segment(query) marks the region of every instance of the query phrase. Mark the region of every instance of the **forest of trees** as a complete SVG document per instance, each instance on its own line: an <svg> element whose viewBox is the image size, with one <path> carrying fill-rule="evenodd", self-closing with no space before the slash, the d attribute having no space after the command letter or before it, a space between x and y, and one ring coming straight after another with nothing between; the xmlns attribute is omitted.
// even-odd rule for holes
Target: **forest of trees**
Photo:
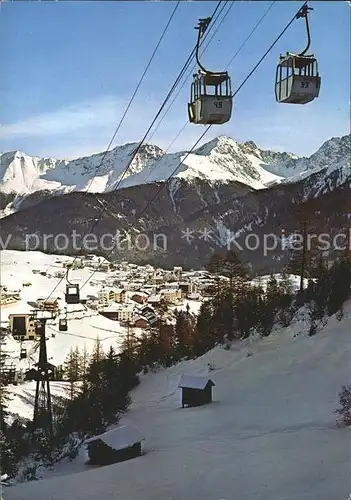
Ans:
<svg viewBox="0 0 351 500"><path fill-rule="evenodd" d="M273 274L264 287L259 280L254 284L246 279L248 275L247 269L232 250L221 254L214 254L207 267L215 277L215 284L210 291L209 299L203 302L198 315L191 314L189 309L176 312L173 324L166 320L163 313L155 325L146 329L142 337L137 339L130 331L118 353L111 347L107 353L103 352L101 342L97 338L93 352L90 356L85 349L72 348L63 366L64 377L68 382L67 397L54 400L54 435L49 437L45 431L33 431L31 424L15 421L10 427L6 423L6 389L1 385L0 413L2 429L0 436L0 452L2 456L2 470L13 476L17 471L19 462L28 455L44 458L49 464L66 454L73 458L81 442L87 437L104 431L112 423L116 423L130 405L130 392L139 382L139 373L173 365L181 360L198 357L220 343L229 349L231 342L244 339L253 334L268 336L276 324L288 326L297 310L304 304L310 316L310 335L316 334L320 323L324 318L336 313L341 320L343 303L350 297L351 275L351 260L347 254L328 268L321 259L316 277L295 294L287 274L278 282Z"/></svg>

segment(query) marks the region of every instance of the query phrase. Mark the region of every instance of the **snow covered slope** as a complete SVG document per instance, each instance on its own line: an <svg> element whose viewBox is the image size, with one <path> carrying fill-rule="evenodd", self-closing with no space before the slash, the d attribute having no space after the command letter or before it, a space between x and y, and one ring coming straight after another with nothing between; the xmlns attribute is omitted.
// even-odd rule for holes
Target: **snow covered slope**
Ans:
<svg viewBox="0 0 351 500"><path fill-rule="evenodd" d="M42 190L54 191L58 194L75 190L82 191L102 192L110 190L114 185L128 163L138 144L126 144L117 147L105 154L100 153L87 157L79 158L71 161L46 158L31 157L20 151L16 151L0 154L0 190L5 193L14 192L21 194L29 194ZM147 167L150 163L164 154L157 146L145 145L140 150L133 161L128 173L137 172ZM91 182L96 171L98 172L95 180Z"/></svg>
<svg viewBox="0 0 351 500"><path fill-rule="evenodd" d="M55 255L46 255L40 252L1 251L1 285L20 292L21 300L15 303L1 307L0 326L7 327L9 314L20 314L31 313L32 307L27 303L35 301L40 297L47 298L57 286L51 298L58 298L62 309L65 305L64 298L66 282L54 276L57 271L62 271L62 266ZM88 353L92 353L97 336L101 341L103 349L106 353L111 345L118 351L121 344L126 334L126 328L121 326L119 322L111 320L84 306L80 305L69 306L68 317L68 332L58 332L58 319L48 321L46 329L47 333L47 347L48 357L53 364L57 366L63 363L71 348L77 347L82 351L85 345ZM22 345L27 351L27 358L20 360L20 350L21 344L10 335L6 339L5 344L1 349L9 355L9 361L20 371L24 372L32 367L38 361L38 343L34 341L26 341ZM82 289L81 295L83 299L90 295L97 296L98 290L103 286L97 287L97 282L106 280L111 277L111 273L98 271L95 276L94 280L89 281ZM70 279L75 283L83 284L90 276L92 272L89 268L70 270ZM32 269L37 269L48 273L48 277L32 273ZM74 259L60 257L60 261L71 261ZM31 287L22 285L27 282L31 283ZM135 329L137 335L140 329Z"/></svg>
<svg viewBox="0 0 351 500"><path fill-rule="evenodd" d="M130 176L122 182L121 187L143 184L147 182L163 181L167 179L174 170L176 170L174 176L190 181L194 179L201 179L213 182L220 182L237 181L255 189L262 189L273 182L282 180L281 176L271 173L265 169L266 165L260 157L260 151L257 147L252 152L247 147L247 143L241 144L231 138L220 136L199 148L189 155L185 152L165 155L156 165L151 165L150 169L145 169L138 173Z"/></svg>
<svg viewBox="0 0 351 500"><path fill-rule="evenodd" d="M350 135L339 138L333 138L322 145L320 149L309 158L300 158L293 154L262 150L252 141L241 143L229 137L219 136L199 148L185 158L186 152L165 154L161 149L154 145L144 145L138 153L126 175L126 179L121 183L121 187L136 185L165 180L176 169L175 176L187 180L198 179L221 182L238 181L254 189L260 189L292 179L299 180L317 171L341 163L348 170L346 174L350 175ZM107 192L114 188L138 144L127 144L115 148L106 154L101 153L71 161L31 157L21 152L12 152L0 154L0 191L4 193L17 193L18 197L7 210L5 215L16 210L24 196L40 191L48 191L54 194L61 194L74 191Z"/></svg>
<svg viewBox="0 0 351 500"><path fill-rule="evenodd" d="M351 323L350 304L342 321L331 318L327 326L314 337L308 337L303 316L289 328L278 330L266 339L251 339L245 344L233 346L228 352L219 346L197 360L183 362L159 373L144 375L141 383L132 393L133 405L120 423L136 426L146 437L144 456L126 462L99 468L85 468L80 459L72 463L63 463L52 473L55 477L6 488L6 500L114 500L118 499L141 500L346 500L351 492L349 476L350 458L350 430L336 427L334 411L342 384L350 382L351 364L351 344L349 340ZM213 403L203 407L181 409L178 381L183 373L209 376L215 382ZM208 374L208 363L216 368Z"/></svg>

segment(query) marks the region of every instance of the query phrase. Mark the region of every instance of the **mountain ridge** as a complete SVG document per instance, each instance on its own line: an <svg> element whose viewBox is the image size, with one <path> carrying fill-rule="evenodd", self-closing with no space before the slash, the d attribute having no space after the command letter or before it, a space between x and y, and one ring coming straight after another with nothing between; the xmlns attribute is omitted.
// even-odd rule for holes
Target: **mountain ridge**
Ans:
<svg viewBox="0 0 351 500"><path fill-rule="evenodd" d="M334 138L326 142L310 159L300 158L289 153L263 152L250 142L240 144L222 136L203 145L186 158L184 152L166 154L161 150L148 145L135 165L135 172L121 182L119 189L94 193L89 190L60 192L44 189L30 194L16 195L12 201L4 195L0 199L2 206L13 206L13 212L0 219L0 231L3 242L11 235L10 249L25 249L27 234L37 234L40 250L57 253L54 243L44 248L45 235L69 235L74 231L79 234L93 233L99 240L104 234L132 232L133 238L142 233L151 241L156 233L164 234L169 245L165 251L151 247L141 252L132 249L113 252L110 258L126 260L136 263L150 263L164 267L183 264L192 267L202 267L213 252L227 246L228 234L234 235L240 246L251 233L262 240L265 235L273 232L279 239L282 227L289 236L299 227L296 211L298 207L305 206L311 220L320 233L334 234L347 231L350 225L351 193L350 137ZM252 263L254 272L279 272L288 258L287 254L279 249L268 256L259 247L256 252L241 252L241 258ZM183 234L189 230L195 235L209 229L212 238L207 241L197 238L190 247ZM271 170L279 167L283 175L279 178L262 167L263 159L272 161L268 166ZM122 151L125 160L133 150L134 144L129 144ZM93 253L108 256L109 252L98 246ZM70 245L65 251L70 254L77 253ZM94 157L89 166L96 165L99 158ZM119 150L119 167L123 164ZM169 178L175 169L178 174ZM207 175L200 175L204 169Z"/></svg>
<svg viewBox="0 0 351 500"><path fill-rule="evenodd" d="M118 187L127 187L166 180L174 172L174 178L183 178L190 182L196 179L206 180L210 183L237 181L256 189L261 189L307 176L313 172L329 166L328 162L340 160L349 150L350 136L335 137L325 141L319 149L309 157L300 157L292 153L260 149L253 141L240 142L227 136L219 136L199 147L190 154L186 151L167 153L154 144L143 144L122 179L122 174L139 143L128 143L118 146L107 152L99 153L70 160L30 156L20 151L11 151L0 154L0 193L11 202L2 207L4 217L20 209L22 204L28 205L31 199L38 201L50 194L54 196L77 191L89 191L94 193L109 192ZM344 161L345 169L349 165Z"/></svg>

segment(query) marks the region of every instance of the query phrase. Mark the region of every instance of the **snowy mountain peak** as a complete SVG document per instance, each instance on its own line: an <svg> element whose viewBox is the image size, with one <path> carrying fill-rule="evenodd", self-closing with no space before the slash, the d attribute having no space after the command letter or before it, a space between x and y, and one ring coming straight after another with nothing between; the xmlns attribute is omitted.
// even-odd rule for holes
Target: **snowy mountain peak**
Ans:
<svg viewBox="0 0 351 500"><path fill-rule="evenodd" d="M203 145L194 151L195 154L206 156L210 156L215 153L224 154L230 154L238 151L239 146L238 142L234 139L229 137L223 136L218 136L207 143Z"/></svg>
<svg viewBox="0 0 351 500"><path fill-rule="evenodd" d="M314 154L309 157L310 161L317 164L321 167L327 167L333 162L341 160L345 155L348 156L350 162L350 155L351 135L350 134L340 137L334 137L325 142Z"/></svg>
<svg viewBox="0 0 351 500"><path fill-rule="evenodd" d="M5 214L16 211L25 197L40 191L52 193L58 195L74 191L107 192L116 188L127 165L130 167L119 186L120 188L167 180L174 173L174 178L181 178L189 182L198 178L211 184L225 182L239 182L253 189L263 189L282 182L297 182L319 171L336 171L340 179L345 179L350 173L350 135L342 137L335 137L327 141L309 158L297 156L291 153L270 151L261 149L252 141L241 142L226 136L219 136L204 144L190 154L185 151L167 154L158 146L151 144L142 145L133 159L138 143L129 143L117 146L109 151L78 158L70 161L51 158L32 157L20 151L13 151L0 154L0 191L5 194L17 195L16 203L7 206ZM335 183L339 182L333 173Z"/></svg>

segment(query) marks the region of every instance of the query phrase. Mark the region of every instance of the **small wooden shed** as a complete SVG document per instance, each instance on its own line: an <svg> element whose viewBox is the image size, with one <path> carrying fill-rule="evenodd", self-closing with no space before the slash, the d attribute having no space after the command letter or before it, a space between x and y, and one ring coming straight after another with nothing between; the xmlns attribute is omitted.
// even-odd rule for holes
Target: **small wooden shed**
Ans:
<svg viewBox="0 0 351 500"><path fill-rule="evenodd" d="M212 402L212 387L215 386L214 382L210 379L206 377L200 376L186 375L182 375L179 386L182 390L182 407L184 408L185 405L192 406L198 406L210 403Z"/></svg>
<svg viewBox="0 0 351 500"><path fill-rule="evenodd" d="M95 436L85 441L88 450L89 460L89 464L94 465L107 465L128 460L141 455L141 442L145 439L138 429L130 425L125 425L106 432L100 435Z"/></svg>

